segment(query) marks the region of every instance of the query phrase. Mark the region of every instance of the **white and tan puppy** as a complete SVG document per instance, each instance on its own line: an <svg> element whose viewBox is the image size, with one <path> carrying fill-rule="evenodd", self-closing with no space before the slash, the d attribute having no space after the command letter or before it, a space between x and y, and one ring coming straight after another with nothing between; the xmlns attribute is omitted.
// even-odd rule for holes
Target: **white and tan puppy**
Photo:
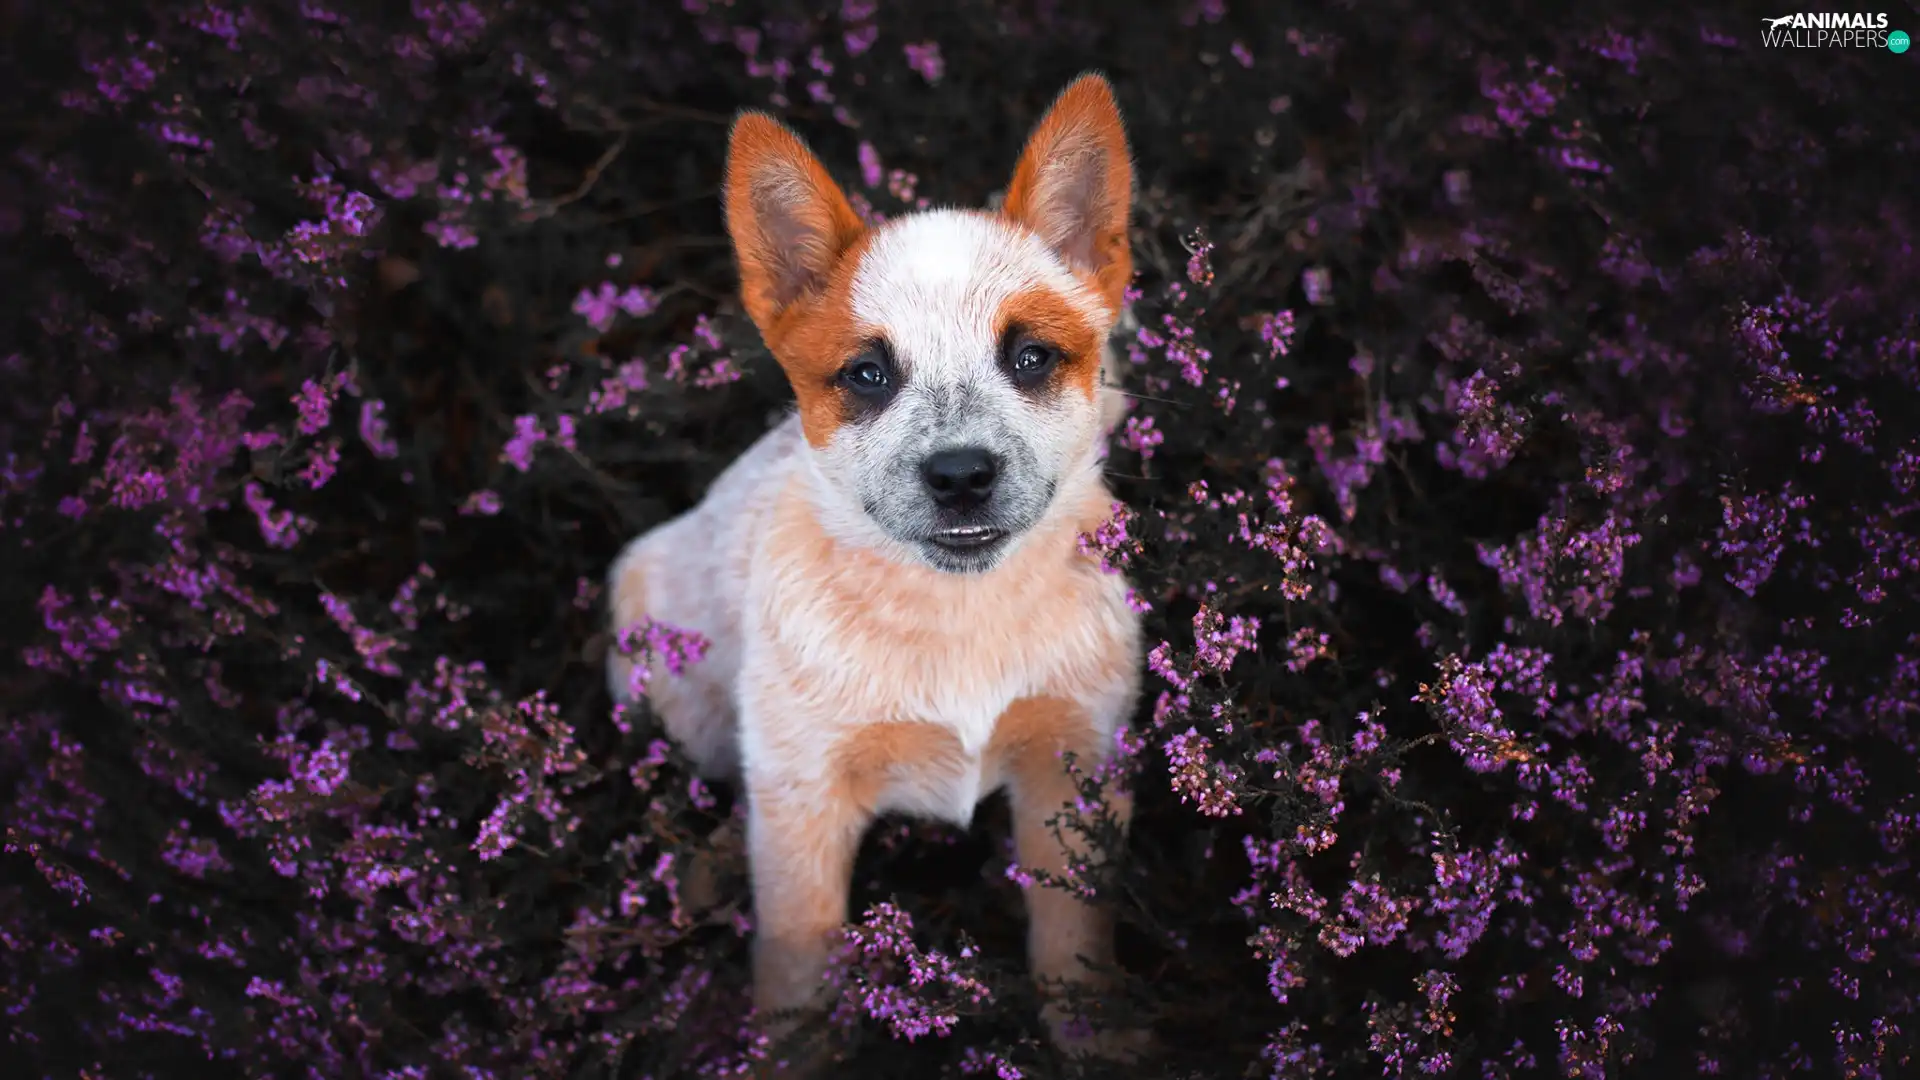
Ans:
<svg viewBox="0 0 1920 1080"><path fill-rule="evenodd" d="M1069 854L1048 822L1079 794L1060 760L1070 750L1088 770L1107 758L1139 695L1140 629L1123 581L1080 551L1076 537L1099 526L1113 505L1100 469L1106 435L1125 401L1112 387L1109 339L1132 273L1128 229L1134 179L1120 115L1106 80L1087 74L1067 87L1032 133L998 210L934 209L867 226L801 139L766 114L745 112L732 128L724 203L747 311L792 384L799 407L722 474L699 507L631 542L611 570L612 616L618 628L649 618L700 632L712 643L705 660L677 679L654 671L648 694L669 732L707 774L743 784L755 918L756 1007L769 1013L817 1005L830 952L847 912L852 861L869 822L890 810L968 824L980 799L1003 787L1011 798L1017 860L1027 869L1064 872ZM1082 962L1111 963L1112 927L1100 911L1058 888L1028 889L1030 968L1043 983L1098 979ZM1065 1048L1118 1053L1114 1040L1077 1038L1049 1005L1054 1036ZM609 660L616 697L628 692L627 660ZM1125 821L1125 796L1113 791L1108 804Z"/></svg>

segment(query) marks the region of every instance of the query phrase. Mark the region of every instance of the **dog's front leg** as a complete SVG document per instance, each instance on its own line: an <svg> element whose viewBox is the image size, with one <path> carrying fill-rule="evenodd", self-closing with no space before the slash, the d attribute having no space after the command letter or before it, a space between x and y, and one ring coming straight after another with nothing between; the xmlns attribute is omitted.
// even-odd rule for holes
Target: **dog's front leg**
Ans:
<svg viewBox="0 0 1920 1080"><path fill-rule="evenodd" d="M768 1034L777 1039L793 1031L810 1011L821 1006L829 960L846 917L852 866L868 817L866 810L830 781L797 782L781 776L755 776L750 768L747 779L749 856L755 921L753 949L754 1000Z"/></svg>
<svg viewBox="0 0 1920 1080"><path fill-rule="evenodd" d="M1079 770L1090 773L1108 758L1111 745L1082 708L1068 701L1041 698L1020 701L1002 719L995 734L1008 783L1016 859L1023 870L1067 877L1071 859L1094 854L1084 834L1048 823L1079 802L1079 781L1065 770L1062 752L1073 752ZM1054 994L1062 982L1096 990L1113 983L1113 921L1109 913L1068 889L1035 882L1024 886L1029 918L1028 947L1031 972L1048 1002L1043 1013L1055 1043L1065 1050L1123 1059L1137 1056L1148 1048L1148 1035L1137 1031L1089 1031L1074 1023ZM1131 797L1110 784L1102 792L1103 803L1124 831L1131 820Z"/></svg>

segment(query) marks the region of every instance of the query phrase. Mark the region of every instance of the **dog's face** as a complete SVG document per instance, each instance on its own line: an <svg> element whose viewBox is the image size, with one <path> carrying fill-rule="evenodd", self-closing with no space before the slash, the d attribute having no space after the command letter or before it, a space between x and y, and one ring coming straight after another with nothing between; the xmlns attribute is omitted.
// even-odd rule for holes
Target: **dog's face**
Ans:
<svg viewBox="0 0 1920 1080"><path fill-rule="evenodd" d="M941 210L912 214L869 229L798 137L763 114L746 113L734 127L727 171L727 217L741 271L743 302L794 386L832 527L863 534L902 556L955 573L989 571L1058 504L1062 489L1097 474L1101 351L1132 272L1126 237L1133 178L1120 119L1107 83L1085 75L1062 93L1030 137L1000 211Z"/></svg>

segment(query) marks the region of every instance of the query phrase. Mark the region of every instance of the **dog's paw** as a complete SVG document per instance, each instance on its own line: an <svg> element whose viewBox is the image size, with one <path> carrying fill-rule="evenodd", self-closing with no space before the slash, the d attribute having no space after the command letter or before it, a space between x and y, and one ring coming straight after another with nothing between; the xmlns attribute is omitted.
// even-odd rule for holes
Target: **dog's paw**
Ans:
<svg viewBox="0 0 1920 1080"><path fill-rule="evenodd" d="M829 1042L816 1035L795 1037L808 1020L819 1020L819 1014L786 1014L762 1021L762 1031L777 1050L752 1070L753 1080L817 1080L838 1074L834 1067L837 1058Z"/></svg>
<svg viewBox="0 0 1920 1080"><path fill-rule="evenodd" d="M1152 1030L1141 1027L1095 1027L1084 1019L1070 1014L1057 1004L1050 1004L1043 1008L1042 1015L1054 1045L1062 1052L1073 1057L1089 1057L1122 1064L1134 1064L1153 1056L1159 1051L1159 1043Z"/></svg>
<svg viewBox="0 0 1920 1080"><path fill-rule="evenodd" d="M1060 1050L1070 1056L1095 1059L1132 1066L1157 1055L1160 1043L1152 1031L1144 1028L1119 1028L1093 1031L1082 1036L1071 1037L1055 1034L1055 1044Z"/></svg>
<svg viewBox="0 0 1920 1080"><path fill-rule="evenodd" d="M752 1072L753 1080L819 1080L831 1074L829 1067L832 1063L832 1056L823 1050L810 1053L796 1053L759 1063Z"/></svg>

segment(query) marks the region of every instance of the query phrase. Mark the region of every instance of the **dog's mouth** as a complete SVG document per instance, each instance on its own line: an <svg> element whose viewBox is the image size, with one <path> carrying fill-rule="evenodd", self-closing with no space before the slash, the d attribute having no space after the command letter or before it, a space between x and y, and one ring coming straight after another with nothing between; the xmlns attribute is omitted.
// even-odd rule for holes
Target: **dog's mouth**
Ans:
<svg viewBox="0 0 1920 1080"><path fill-rule="evenodd" d="M1006 530L987 526L965 526L943 529L935 532L928 537L928 542L941 549L958 554L976 553L989 549L1005 540L1009 534Z"/></svg>

